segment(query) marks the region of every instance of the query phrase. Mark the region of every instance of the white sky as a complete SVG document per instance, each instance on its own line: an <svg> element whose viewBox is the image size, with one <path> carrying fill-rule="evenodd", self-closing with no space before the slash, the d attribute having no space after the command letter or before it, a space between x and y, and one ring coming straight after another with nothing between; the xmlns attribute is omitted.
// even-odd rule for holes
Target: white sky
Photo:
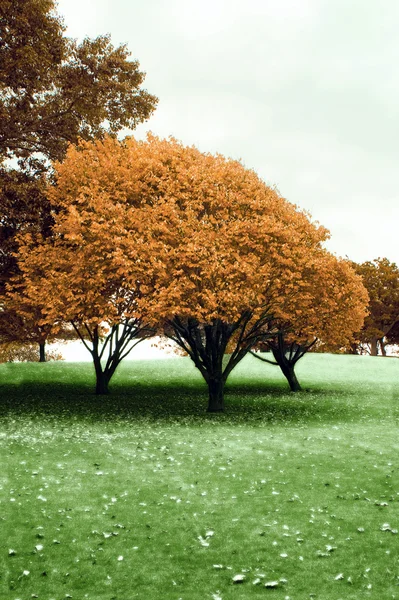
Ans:
<svg viewBox="0 0 399 600"><path fill-rule="evenodd" d="M65 18L69 35L78 39L110 32L115 46L125 42L146 73L145 87L160 98L154 117L135 131L140 139L149 130L162 137L172 135L188 145L194 144L202 151L218 152L242 160L247 167L254 168L267 183L276 185L283 196L308 211L333 233L329 249L359 262L382 256L399 263L398 223L399 211L397 175L399 159L399 0L200 0L59 0L59 11Z"/></svg>
<svg viewBox="0 0 399 600"><path fill-rule="evenodd" d="M159 344L159 338L151 338L153 339L141 341L130 353L125 360L137 360L173 358L179 356L173 350L173 345L170 341L167 346L164 341ZM58 351L66 361L79 362L92 362L92 356L80 340L57 344L49 344L48 349Z"/></svg>

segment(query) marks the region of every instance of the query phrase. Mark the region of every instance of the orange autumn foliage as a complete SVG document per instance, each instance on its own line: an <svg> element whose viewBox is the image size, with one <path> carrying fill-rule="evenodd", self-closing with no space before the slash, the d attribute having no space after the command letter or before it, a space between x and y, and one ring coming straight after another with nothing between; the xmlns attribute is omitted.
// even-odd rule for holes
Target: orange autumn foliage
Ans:
<svg viewBox="0 0 399 600"><path fill-rule="evenodd" d="M351 345L362 326L367 310L368 295L360 277L356 274L349 261L340 259L323 249L318 249L309 256L308 263L302 272L302 278L298 285L297 293L292 297L285 298L280 311L276 311L275 318L267 324L269 336L253 347L258 350L271 352L275 362L252 351L253 356L263 361L279 366L287 380L292 391L299 391L301 387L295 373L295 364L311 349L318 351L343 351Z"/></svg>
<svg viewBox="0 0 399 600"><path fill-rule="evenodd" d="M340 259L323 249L313 253L298 285L297 291L293 298L286 298L284 304L288 305L288 311L284 308L282 312L286 311L286 317L281 318L286 332L285 336L287 343L294 342L299 345L309 345L316 337L324 351L335 351L349 346L362 327L367 311L368 295L361 278L356 274L349 261Z"/></svg>
<svg viewBox="0 0 399 600"><path fill-rule="evenodd" d="M122 312L156 321L172 317L177 314L207 321L217 318L232 322L246 309L261 311L266 304L270 309L281 311L282 300L297 292L303 266L311 253L327 238L328 232L315 224L239 162L207 154L183 146L174 140L161 140L151 136L143 143L131 138L121 142L111 138L70 148L65 161L56 165L57 185L48 191L49 198L61 210L56 219L54 240L35 249L28 242L21 254L20 268L34 275L41 271L46 280L31 278L28 293L33 297L41 289L46 299L44 312L50 319L78 314L91 320L115 322Z"/></svg>

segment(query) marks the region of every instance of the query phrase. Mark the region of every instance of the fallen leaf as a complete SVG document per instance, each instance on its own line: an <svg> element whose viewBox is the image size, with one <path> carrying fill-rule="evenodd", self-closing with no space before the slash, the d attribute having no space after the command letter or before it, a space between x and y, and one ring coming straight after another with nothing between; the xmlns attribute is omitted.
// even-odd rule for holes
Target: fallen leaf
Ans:
<svg viewBox="0 0 399 600"><path fill-rule="evenodd" d="M214 535L214 531L210 530L206 532L205 535L206 538L212 537Z"/></svg>
<svg viewBox="0 0 399 600"><path fill-rule="evenodd" d="M201 545L204 547L209 547L209 543L200 535L199 537L198 535L198 540L199 540Z"/></svg>

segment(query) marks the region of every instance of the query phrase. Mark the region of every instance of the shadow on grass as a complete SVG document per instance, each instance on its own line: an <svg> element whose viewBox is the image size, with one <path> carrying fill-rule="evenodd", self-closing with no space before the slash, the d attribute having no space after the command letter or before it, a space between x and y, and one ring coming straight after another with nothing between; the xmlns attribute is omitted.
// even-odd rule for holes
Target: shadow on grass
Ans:
<svg viewBox="0 0 399 600"><path fill-rule="evenodd" d="M373 377L365 377L362 370L355 376L336 377L340 372L332 357L311 357L314 364L300 377L304 392L291 393L284 378L272 367L266 372L254 358L233 372L226 387L226 412L222 414L207 414L207 387L201 376L187 357L161 361L144 361L122 364L111 382L109 396L101 397L95 396L93 366L89 363L44 363L0 365L0 416L23 414L33 417L46 414L55 418L82 419L89 422L99 422L105 419L181 421L199 424L211 420L216 423L283 423L290 425L307 422L329 423L389 417L397 418L396 404L392 394L394 377L388 372L376 382ZM334 367L320 380L320 367L325 363ZM319 378L312 377L315 371Z"/></svg>
<svg viewBox="0 0 399 600"><path fill-rule="evenodd" d="M125 381L116 379L108 396L96 396L93 392L93 383L86 380L77 382L33 381L19 382L1 385L0 416L10 418L24 415L38 418L42 415L62 419L78 418L88 422L120 420L133 421L187 421L191 424L200 424L210 420L227 424L236 423L259 425L269 423L293 425L308 422L332 422L357 420L363 411L358 403L348 401L348 392L334 391L334 395L322 388L309 390L294 394L288 391L284 383L276 382L261 386L257 383L241 385L232 383L225 388L226 411L222 414L207 414L207 388L201 380L158 382L148 382L138 381L127 386Z"/></svg>

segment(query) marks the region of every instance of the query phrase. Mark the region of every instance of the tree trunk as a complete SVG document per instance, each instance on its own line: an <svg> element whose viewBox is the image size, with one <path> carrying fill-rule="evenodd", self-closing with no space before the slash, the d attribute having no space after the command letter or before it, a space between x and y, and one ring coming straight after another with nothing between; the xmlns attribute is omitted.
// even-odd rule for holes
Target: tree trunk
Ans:
<svg viewBox="0 0 399 600"><path fill-rule="evenodd" d="M104 395L109 394L109 390L108 386L109 382L109 378L101 371L96 371L96 392L95 390L96 395Z"/></svg>
<svg viewBox="0 0 399 600"><path fill-rule="evenodd" d="M207 383L208 383L209 396L209 400L207 412L224 412L224 383L223 379L219 378L210 378Z"/></svg>
<svg viewBox="0 0 399 600"><path fill-rule="evenodd" d="M41 342L43 343L39 343L39 362L41 363L46 362L45 349L45 342Z"/></svg>
<svg viewBox="0 0 399 600"><path fill-rule="evenodd" d="M229 323L217 318L208 323L202 323L193 317L184 318L176 315L166 323L165 331L166 335L176 342L190 357L208 385L209 399L208 412L220 413L224 411L224 387L229 375L234 368L259 340L263 340L265 336L264 328L271 320L268 310L253 322L253 313L249 310L243 311L235 322ZM229 349L229 356L225 353L232 339L234 342Z"/></svg>
<svg viewBox="0 0 399 600"><path fill-rule="evenodd" d="M373 356L377 356L378 352L377 343L378 342L377 338L373 338L370 343L370 355Z"/></svg>
<svg viewBox="0 0 399 600"><path fill-rule="evenodd" d="M295 392L300 391L301 391L301 387L295 373L295 369L294 366L289 365L285 364L280 364L280 367L289 384L291 391Z"/></svg>

